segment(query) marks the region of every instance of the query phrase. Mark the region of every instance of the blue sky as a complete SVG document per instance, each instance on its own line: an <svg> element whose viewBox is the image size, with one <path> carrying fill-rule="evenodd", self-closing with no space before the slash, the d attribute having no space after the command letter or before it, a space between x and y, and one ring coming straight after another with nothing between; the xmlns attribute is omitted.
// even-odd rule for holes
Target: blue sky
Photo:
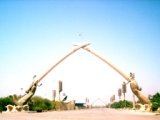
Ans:
<svg viewBox="0 0 160 120"><path fill-rule="evenodd" d="M98 53L109 60L125 73L134 72L136 76L136 79L142 88L145 95L152 94L159 91L160 59L160 39L160 2L156 0L151 1L147 0L138 0L134 1L124 0L120 1L116 0L113 1L109 0L81 0L64 0L60 1L56 0L39 0L28 1L22 0L1 0L0 3L0 79L0 96L6 96L12 94L22 94L25 92L20 90L20 88L26 89L32 81L32 76L36 73L38 77L61 57L73 48L73 43L82 42L86 41L93 43L89 46L92 48ZM104 100L108 100L112 94L117 94L117 90L121 85L124 80L121 76L114 71L105 64L82 49L61 64L54 70L42 81L43 85L37 90L36 94L45 97L52 98L51 90L56 89L58 79L64 81L64 92L70 96L70 99L75 99L81 101L88 97L94 101L96 98L103 98ZM128 89L128 96L132 95L129 89Z"/></svg>

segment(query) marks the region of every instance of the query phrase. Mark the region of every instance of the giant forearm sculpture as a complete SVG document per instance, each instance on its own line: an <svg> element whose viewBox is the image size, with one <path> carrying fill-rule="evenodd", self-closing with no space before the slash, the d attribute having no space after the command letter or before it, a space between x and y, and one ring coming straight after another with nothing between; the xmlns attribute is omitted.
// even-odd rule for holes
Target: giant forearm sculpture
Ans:
<svg viewBox="0 0 160 120"><path fill-rule="evenodd" d="M106 63L116 71L124 78L129 82L130 82L130 87L133 93L137 96L139 100L145 104L151 104L150 100L145 96L142 94L141 90L138 85L135 79L134 78L133 74L131 72L129 77L126 75L120 70L116 67L110 62L99 55L92 50L87 47L83 47L83 49L89 52L97 57Z"/></svg>
<svg viewBox="0 0 160 120"><path fill-rule="evenodd" d="M49 69L38 79L36 80L34 80L34 81L26 92L27 93L18 100L14 99L16 105L18 106L22 106L26 104L31 98L35 93L38 83L52 70L64 60L72 54L81 48L88 46L90 43L84 43L86 44L82 44L76 47L62 58L57 62ZM35 77L33 78L35 79Z"/></svg>

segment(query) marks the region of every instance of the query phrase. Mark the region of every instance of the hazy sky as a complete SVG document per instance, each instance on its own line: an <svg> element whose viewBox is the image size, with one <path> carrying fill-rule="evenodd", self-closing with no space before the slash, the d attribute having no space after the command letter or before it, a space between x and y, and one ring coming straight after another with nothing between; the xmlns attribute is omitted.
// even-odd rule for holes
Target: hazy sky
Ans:
<svg viewBox="0 0 160 120"><path fill-rule="evenodd" d="M159 79L160 71L160 1L156 0L138 0L134 1L126 0L61 0L28 0L1 0L0 3L0 97L15 94L24 94L25 89L31 84L33 75L41 76L53 64L68 52L73 49L73 44L86 41L91 43L90 47L99 54L109 60L121 70L128 75L130 72L134 72L137 81L142 88L145 95L152 94L160 91L160 77ZM99 98L106 102L108 101L113 94L117 95L117 91L121 86L122 82L125 81L120 75L107 65L92 55L80 49L78 52L74 54L57 67L42 80L42 86L37 89L36 94L52 99L52 90L57 88L58 85L57 80L63 80L63 92L68 95L70 100L75 99L75 100L84 102L87 96L92 102ZM127 97L131 96L131 92L128 85Z"/></svg>

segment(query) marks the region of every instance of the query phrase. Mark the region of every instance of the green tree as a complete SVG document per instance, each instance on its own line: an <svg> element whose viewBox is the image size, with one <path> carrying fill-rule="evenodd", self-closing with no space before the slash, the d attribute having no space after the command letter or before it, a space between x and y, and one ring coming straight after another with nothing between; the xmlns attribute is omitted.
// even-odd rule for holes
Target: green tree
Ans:
<svg viewBox="0 0 160 120"><path fill-rule="evenodd" d="M160 93L157 93L151 97L152 107L151 109L154 111L155 111L159 108L157 107L160 107Z"/></svg>

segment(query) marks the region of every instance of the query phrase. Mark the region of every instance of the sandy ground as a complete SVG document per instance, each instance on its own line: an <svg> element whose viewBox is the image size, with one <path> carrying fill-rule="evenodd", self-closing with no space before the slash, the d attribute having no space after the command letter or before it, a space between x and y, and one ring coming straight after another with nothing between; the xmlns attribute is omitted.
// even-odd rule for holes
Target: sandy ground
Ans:
<svg viewBox="0 0 160 120"><path fill-rule="evenodd" d="M155 115L154 113L138 112L140 111L117 110L104 108L100 108L98 109L93 109L81 110L63 111L54 111L38 113L28 112L30 113L4 113L0 114L0 120L160 120L160 115Z"/></svg>

